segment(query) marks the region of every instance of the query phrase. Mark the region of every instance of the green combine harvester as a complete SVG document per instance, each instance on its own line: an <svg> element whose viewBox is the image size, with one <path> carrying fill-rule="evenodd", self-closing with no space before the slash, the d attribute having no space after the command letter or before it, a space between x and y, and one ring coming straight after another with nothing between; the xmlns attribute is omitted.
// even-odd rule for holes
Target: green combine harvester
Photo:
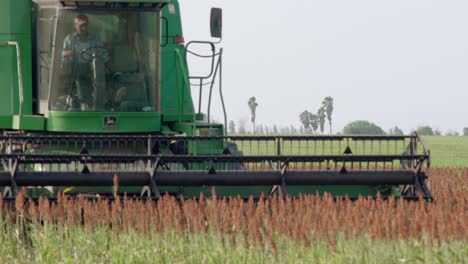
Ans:
<svg viewBox="0 0 468 264"><path fill-rule="evenodd" d="M210 195L214 187L218 196L258 197L279 194L294 196L328 192L334 195L355 198L362 196L402 197L408 199L433 199L427 187L429 168L429 151L417 135L405 136L228 136L226 132L226 113L223 102L224 125L211 122L210 112L215 90L222 97L222 48L217 48L222 36L222 10L213 7L211 14L211 33L213 41L184 42L178 0L98 0L92 1L72 0L2 0L0 4L0 149L0 189L4 197L13 196L25 186L31 197L54 196L60 191L73 195L113 195L118 184L118 192L139 197L158 197L166 193L178 196L197 197L202 193ZM191 76L188 68L188 55L209 61L209 73L204 76ZM193 47L204 47L210 54L198 54ZM198 102L192 95L192 89L198 93Z"/></svg>

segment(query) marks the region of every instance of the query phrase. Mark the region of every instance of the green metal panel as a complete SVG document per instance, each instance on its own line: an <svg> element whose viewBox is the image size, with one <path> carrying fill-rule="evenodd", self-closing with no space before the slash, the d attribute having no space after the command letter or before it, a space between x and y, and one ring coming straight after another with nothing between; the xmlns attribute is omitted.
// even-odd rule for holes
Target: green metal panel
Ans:
<svg viewBox="0 0 468 264"><path fill-rule="evenodd" d="M305 195L309 195L329 193L334 197L343 197L347 196L351 198L356 198L360 196L366 197L370 196L375 198L379 192L383 196L393 195L396 196L400 196L396 193L392 193L391 189L380 191L378 188L370 186L300 186L302 187L294 186L288 186L287 189L288 195L292 196ZM258 198L262 195L268 195L273 186L218 186L214 188L218 197L234 197L239 196L245 198L252 196ZM186 198L195 197L199 197L202 192L205 197L210 197L213 189L212 187L186 187L184 188L178 188L177 191ZM160 188L163 193L166 191L165 188Z"/></svg>
<svg viewBox="0 0 468 264"><path fill-rule="evenodd" d="M31 26L30 12L31 10L31 0L1 0L0 17L0 21L3 23L0 23L0 34L30 34Z"/></svg>
<svg viewBox="0 0 468 264"><path fill-rule="evenodd" d="M188 114L184 115L172 114L165 114L163 115L163 119L162 121L167 123L182 122L187 122L200 121L204 120L205 115L203 113L201 114L195 113L197 114Z"/></svg>
<svg viewBox="0 0 468 264"><path fill-rule="evenodd" d="M3 128L11 128L12 124L12 121L13 117L11 116L0 116L0 129Z"/></svg>
<svg viewBox="0 0 468 264"><path fill-rule="evenodd" d="M157 132L161 131L161 123L160 114L155 112L130 112L126 113L106 112L58 112L50 111L47 117L46 126L46 130L56 132L70 132L93 133L108 133ZM115 128L106 128L104 124L104 119L107 117L115 117L117 121Z"/></svg>
<svg viewBox="0 0 468 264"><path fill-rule="evenodd" d="M0 116L11 116L14 112L14 102L18 100L18 98L13 96L18 94L14 92L13 83L15 79L13 73L14 67L14 63L13 59L14 55L14 51L11 47L4 45L0 45L0 57L2 61L0 64L0 101ZM12 38L10 35L0 35L0 43L4 43Z"/></svg>
<svg viewBox="0 0 468 264"><path fill-rule="evenodd" d="M174 43L173 38L176 36L183 36L181 21L181 16L178 2L174 1L163 9L163 17L167 19L168 23L168 33L163 25L163 38L168 35L167 45L162 50L162 80L161 84L162 94L162 101L161 99L163 120L167 122L190 122L198 119L194 115L194 111L193 102L190 90L188 76L189 72L185 55L186 51L184 45Z"/></svg>
<svg viewBox="0 0 468 264"><path fill-rule="evenodd" d="M17 66L17 56L15 47L7 44L7 42L17 42L20 48L24 91L24 101L22 114L27 115L32 114L32 66L31 43L31 0L2 0L0 8L0 58L2 62L0 65L0 113L0 128L7 129L12 127L12 122L8 124L7 120L12 120L12 115L19 113L19 90Z"/></svg>
<svg viewBox="0 0 468 264"><path fill-rule="evenodd" d="M223 136L223 128L221 124L195 123L174 123L171 127L172 129L188 136ZM222 154L225 148L224 140L210 140L208 141L204 141L188 142L188 153L192 155L211 155Z"/></svg>
<svg viewBox="0 0 468 264"><path fill-rule="evenodd" d="M12 121L12 127L13 129L22 130L43 131L45 128L45 119L43 116L27 115L23 115L22 114L21 119L19 115L14 115Z"/></svg>

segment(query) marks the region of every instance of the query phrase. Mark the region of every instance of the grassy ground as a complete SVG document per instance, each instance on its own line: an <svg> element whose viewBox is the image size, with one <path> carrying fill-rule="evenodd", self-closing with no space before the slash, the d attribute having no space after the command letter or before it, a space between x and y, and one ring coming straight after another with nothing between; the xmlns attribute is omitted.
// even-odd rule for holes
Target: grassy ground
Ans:
<svg viewBox="0 0 468 264"><path fill-rule="evenodd" d="M432 159L432 165L436 167L468 167L468 136L459 136L455 137L443 136L431 136L429 137L423 137L423 139L427 144L431 151Z"/></svg>
<svg viewBox="0 0 468 264"><path fill-rule="evenodd" d="M468 263L468 246L462 241L455 241L439 243L428 245L429 241L422 240L376 241L365 236L349 241L338 239L336 244L332 245L321 240L317 240L306 246L297 243L290 239L277 237L277 249L260 246L245 247L242 242L232 245L220 235L180 234L175 233L143 235L132 232L117 236L114 232L101 228L91 233L83 229L73 229L65 230L49 228L31 229L31 239L26 246L21 240L12 241L10 238L0 237L0 263L7 263ZM24 250L31 246L36 250ZM244 239L239 235L238 240Z"/></svg>

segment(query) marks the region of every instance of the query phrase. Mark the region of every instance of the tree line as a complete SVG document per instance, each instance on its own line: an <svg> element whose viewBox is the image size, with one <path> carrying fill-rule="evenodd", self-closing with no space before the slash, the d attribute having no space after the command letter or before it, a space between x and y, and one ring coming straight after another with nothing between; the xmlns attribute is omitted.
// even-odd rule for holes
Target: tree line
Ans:
<svg viewBox="0 0 468 264"><path fill-rule="evenodd" d="M231 134L248 134L271 135L276 135L280 134L285 135L304 135L314 133L313 131L306 131L303 125L278 125L256 124L255 131L248 128L246 120L241 119L237 122L231 120L228 124L228 132ZM335 134L373 135L405 135L404 131L397 126L393 127L387 131L386 131L379 126L371 122L364 120L358 120L350 123L343 128L343 130ZM429 136L468 136L468 127L463 129L462 134L454 130L449 130L444 133L437 129L434 129L429 126L421 126L409 132L411 133L416 132L420 135Z"/></svg>
<svg viewBox="0 0 468 264"><path fill-rule="evenodd" d="M247 125L247 121L243 119L239 120L237 124L232 120L228 123L228 132L231 134L245 134L249 133L258 134L312 134L325 133L325 128L328 124L329 130L329 134L333 134L332 123L332 118L334 107L334 100L331 96L327 96L323 100L319 108L315 111L304 110L299 115L300 126L288 125L271 125L257 124L257 110L259 106L256 97L250 97L247 103L250 111L250 121L252 124L252 129L248 129ZM361 134L372 135L404 135L403 130L396 126L386 131L376 124L366 120L357 120L347 124L339 134L352 134L357 135ZM430 126L426 125L415 128L411 133L416 132L420 135L442 136L442 132L438 129L434 129ZM443 135L450 136L456 136L460 135L456 130L449 130ZM465 127L462 132L463 136L468 136L468 127Z"/></svg>

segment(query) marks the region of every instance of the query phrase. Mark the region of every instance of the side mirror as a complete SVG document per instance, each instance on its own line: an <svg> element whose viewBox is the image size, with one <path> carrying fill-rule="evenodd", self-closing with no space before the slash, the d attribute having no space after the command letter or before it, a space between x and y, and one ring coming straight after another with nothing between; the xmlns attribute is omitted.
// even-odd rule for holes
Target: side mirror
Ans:
<svg viewBox="0 0 468 264"><path fill-rule="evenodd" d="M211 11L210 25L211 29L211 36L214 38L222 38L222 9L218 8L212 8Z"/></svg>

